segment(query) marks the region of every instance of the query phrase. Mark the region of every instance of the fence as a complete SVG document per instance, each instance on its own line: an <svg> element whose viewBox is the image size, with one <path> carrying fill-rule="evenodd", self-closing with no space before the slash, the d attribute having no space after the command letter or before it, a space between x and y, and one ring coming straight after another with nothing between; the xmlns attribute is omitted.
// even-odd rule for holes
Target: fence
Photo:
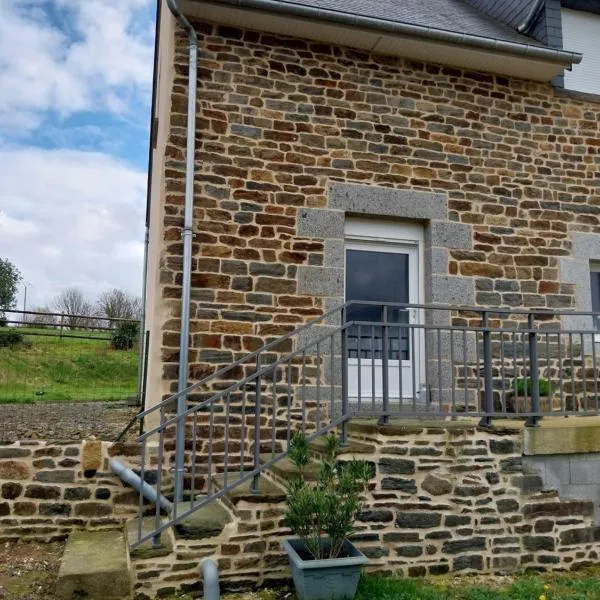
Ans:
<svg viewBox="0 0 600 600"><path fill-rule="evenodd" d="M139 346L137 322L89 316L5 310L6 323L0 330L0 441L11 439L18 433L22 437L55 437L66 438L101 432L114 418L116 430L136 408L126 410L127 415L119 415L118 409L130 404L139 404L138 390ZM104 414L107 408L113 408L109 418Z"/></svg>

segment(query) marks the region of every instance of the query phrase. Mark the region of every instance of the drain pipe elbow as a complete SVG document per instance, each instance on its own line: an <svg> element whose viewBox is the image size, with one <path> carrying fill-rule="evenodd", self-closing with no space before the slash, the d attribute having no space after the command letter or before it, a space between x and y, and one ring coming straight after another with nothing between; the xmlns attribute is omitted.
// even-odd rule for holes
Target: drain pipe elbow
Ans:
<svg viewBox="0 0 600 600"><path fill-rule="evenodd" d="M202 572L204 596L204 600L220 600L219 574L217 565L213 560L207 559L202 564Z"/></svg>
<svg viewBox="0 0 600 600"><path fill-rule="evenodd" d="M171 507L170 501L162 495L157 494L156 489L143 480L131 469L127 467L117 459L113 458L109 461L112 472L124 482L132 487L142 494L145 498L155 504L159 502L160 506L165 512L169 512Z"/></svg>

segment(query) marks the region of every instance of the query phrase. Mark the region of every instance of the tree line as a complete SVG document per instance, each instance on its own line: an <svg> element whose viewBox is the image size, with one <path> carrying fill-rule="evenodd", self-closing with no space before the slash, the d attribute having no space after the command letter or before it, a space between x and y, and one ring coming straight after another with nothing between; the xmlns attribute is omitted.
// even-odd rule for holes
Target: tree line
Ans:
<svg viewBox="0 0 600 600"><path fill-rule="evenodd" d="M51 301L50 305L32 308L32 312L44 313L33 315L23 315L25 322L34 325L51 324L64 326L70 328L97 327L99 319L109 319L140 320L142 313L142 306L141 299L116 288L104 292L93 302L89 301L81 289L73 286L62 291ZM57 312L61 317L57 317Z"/></svg>
<svg viewBox="0 0 600 600"><path fill-rule="evenodd" d="M98 327L100 319L122 319L136 321L140 319L143 311L141 299L120 289L114 288L106 291L99 295L95 301L90 301L81 289L77 287L70 287L57 294L48 305L33 307L28 310L43 314L24 314L22 322L33 325L62 325L69 328L92 327ZM21 274L17 267L8 260L0 258L0 325L6 324L5 311L15 309L19 285L22 280ZM57 312L62 317L57 317Z"/></svg>

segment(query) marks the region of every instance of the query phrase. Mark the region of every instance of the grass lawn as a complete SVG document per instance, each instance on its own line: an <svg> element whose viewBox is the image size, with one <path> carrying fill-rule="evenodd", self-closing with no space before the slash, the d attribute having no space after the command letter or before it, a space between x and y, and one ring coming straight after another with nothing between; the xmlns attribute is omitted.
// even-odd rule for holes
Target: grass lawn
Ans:
<svg viewBox="0 0 600 600"><path fill-rule="evenodd" d="M123 400L136 393L138 355L136 350L126 351L115 351L110 346L110 335L106 332L73 331L61 336L56 331L30 328L19 328L19 332L24 334L24 343L11 347L0 347L0 403L15 403L65 401L104 401ZM54 335L35 335L41 333Z"/></svg>
<svg viewBox="0 0 600 600"><path fill-rule="evenodd" d="M525 575L514 578L499 578L479 576L475 578L466 576L433 580L426 582L419 580L397 580L380 577L364 577L355 600L600 600L600 569L595 568L589 570L558 574L549 573Z"/></svg>

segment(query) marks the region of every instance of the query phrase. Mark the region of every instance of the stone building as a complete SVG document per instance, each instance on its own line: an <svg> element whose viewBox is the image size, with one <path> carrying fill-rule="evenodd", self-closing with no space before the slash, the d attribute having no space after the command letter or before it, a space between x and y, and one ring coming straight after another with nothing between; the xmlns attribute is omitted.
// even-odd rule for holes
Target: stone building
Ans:
<svg viewBox="0 0 600 600"><path fill-rule="evenodd" d="M365 405L377 416L392 403L398 413L473 414L476 418L521 413L534 425L541 414L596 414L598 406L595 321L590 312L600 310L599 74L600 4L575 0L434 0L430 2L381 0L187 0L179 3L184 17L177 20L164 2L160 9L156 59L148 223L146 326L149 336L146 396L148 427L157 427L160 401L223 368L227 374L187 393L189 405L260 371L260 364L236 361L287 334L273 354L290 357L271 381L273 443L285 426L278 384L294 385L292 403L310 404L319 429L320 395L330 389L331 407ZM560 533L548 522L546 540L530 539L535 523L503 531L511 540L503 559L469 516L470 543L446 542L452 559L425 559L425 538L405 533L389 534L385 543L416 542L421 545L395 553L397 568L415 574L458 568L490 569L560 563ZM489 462L505 474L483 477L484 490L461 480L455 488L476 507L510 491L498 487L525 468L492 456ZM468 438L469 456L493 454L555 454L530 431L502 451L495 441ZM552 479L550 467L539 456L529 460L546 484L579 499L597 498L596 482ZM522 508L507 501L492 512L509 512L514 524L530 517L564 514L560 502L523 517ZM387 483L388 494L438 494L409 476ZM521 408L507 408L507 398L520 378L532 383ZM253 449L246 446L242 421L242 443L232 448L243 473ZM542 379L547 379L555 397L541 405L531 405ZM592 560L597 532L587 528L578 543L588 542L586 560ZM188 86L190 46L197 44L197 75ZM402 465L387 457L382 474L402 475ZM350 320L360 324L335 339L326 335ZM188 92L196 111L193 135L188 134ZM201 436L195 425L185 433L204 445L207 434L205 420ZM443 520L438 514L422 525L417 517L410 527L437 527ZM569 453L597 452L600 448L572 444ZM421 428L410 442L419 457ZM293 332L326 314L327 318L297 334ZM430 468L444 469L433 449ZM312 342L301 358L289 354ZM356 302L342 312L335 309L346 302ZM455 553L472 556L453 562ZM391 560L386 549L378 562Z"/></svg>

